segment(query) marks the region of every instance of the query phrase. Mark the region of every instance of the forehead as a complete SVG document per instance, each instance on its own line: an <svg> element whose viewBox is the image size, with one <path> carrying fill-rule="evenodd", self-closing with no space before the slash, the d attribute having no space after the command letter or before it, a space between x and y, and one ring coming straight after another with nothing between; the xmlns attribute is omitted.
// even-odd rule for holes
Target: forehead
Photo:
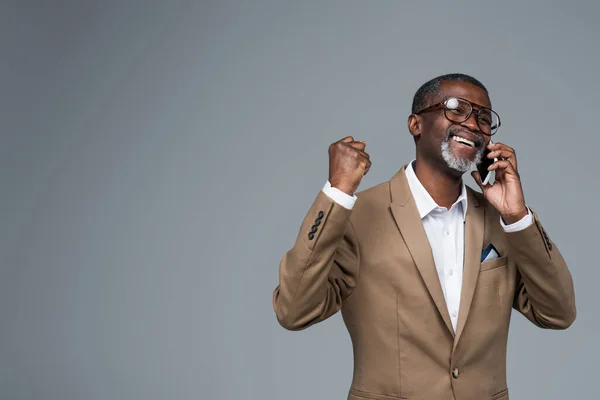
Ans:
<svg viewBox="0 0 600 400"><path fill-rule="evenodd" d="M481 106L491 108L491 103L488 95L483 89L473 84L465 82L447 81L441 81L439 95L443 99L449 96L461 97Z"/></svg>

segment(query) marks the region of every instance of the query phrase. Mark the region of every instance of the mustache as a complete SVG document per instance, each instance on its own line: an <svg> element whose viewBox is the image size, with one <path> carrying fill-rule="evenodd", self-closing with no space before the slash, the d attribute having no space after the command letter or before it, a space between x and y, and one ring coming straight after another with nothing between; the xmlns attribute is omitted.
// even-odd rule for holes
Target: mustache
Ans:
<svg viewBox="0 0 600 400"><path fill-rule="evenodd" d="M457 135L462 132L467 134L470 137L474 137L474 142L476 147L480 147L483 146L484 142L480 135L476 133L464 128L465 127L460 127L456 125L452 125L447 129L447 133L446 140L447 140L453 135Z"/></svg>

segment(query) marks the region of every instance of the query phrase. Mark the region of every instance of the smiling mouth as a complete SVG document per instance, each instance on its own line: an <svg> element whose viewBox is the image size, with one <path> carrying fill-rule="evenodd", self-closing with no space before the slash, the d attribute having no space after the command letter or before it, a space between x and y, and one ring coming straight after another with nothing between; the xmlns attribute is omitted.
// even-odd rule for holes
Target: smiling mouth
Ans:
<svg viewBox="0 0 600 400"><path fill-rule="evenodd" d="M473 148L477 147L476 146L475 142L469 140L459 136L454 135L450 138L454 141L466 146Z"/></svg>

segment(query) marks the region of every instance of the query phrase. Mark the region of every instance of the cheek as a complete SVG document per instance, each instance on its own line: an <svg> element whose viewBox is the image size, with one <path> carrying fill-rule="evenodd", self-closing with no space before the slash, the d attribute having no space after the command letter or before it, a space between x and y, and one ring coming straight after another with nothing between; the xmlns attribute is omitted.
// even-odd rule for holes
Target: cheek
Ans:
<svg viewBox="0 0 600 400"><path fill-rule="evenodd" d="M436 135L439 131L441 127L441 123L440 123L439 119L430 119L423 122L423 133L427 135L429 137L436 136Z"/></svg>
<svg viewBox="0 0 600 400"><path fill-rule="evenodd" d="M443 120L438 120L436 125L435 125L433 129L436 129L441 137L443 138L441 139L445 139L447 134L448 129L453 125L451 122L444 118Z"/></svg>
<svg viewBox="0 0 600 400"><path fill-rule="evenodd" d="M442 143L446 139L447 129L453 124L442 115L437 118L424 118L422 122L422 129L420 142L420 147L428 153L439 153Z"/></svg>
<svg viewBox="0 0 600 400"><path fill-rule="evenodd" d="M447 131L451 124L444 120L437 119L437 120L430 122L429 125L424 125L424 130L423 132L428 139L428 141L437 146L445 140L447 135Z"/></svg>

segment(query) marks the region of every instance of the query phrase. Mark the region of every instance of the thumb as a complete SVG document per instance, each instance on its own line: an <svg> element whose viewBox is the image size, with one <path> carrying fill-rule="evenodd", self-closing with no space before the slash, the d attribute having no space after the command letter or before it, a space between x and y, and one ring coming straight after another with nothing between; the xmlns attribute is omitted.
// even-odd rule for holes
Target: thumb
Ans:
<svg viewBox="0 0 600 400"><path fill-rule="evenodd" d="M474 179L479 187L480 187L482 191L484 190L484 186L482 184L481 178L479 172L477 171L473 171L472 170L471 175Z"/></svg>
<svg viewBox="0 0 600 400"><path fill-rule="evenodd" d="M354 141L354 140L353 136L348 136L346 137L342 139L341 138L341 142L346 143L350 143Z"/></svg>

